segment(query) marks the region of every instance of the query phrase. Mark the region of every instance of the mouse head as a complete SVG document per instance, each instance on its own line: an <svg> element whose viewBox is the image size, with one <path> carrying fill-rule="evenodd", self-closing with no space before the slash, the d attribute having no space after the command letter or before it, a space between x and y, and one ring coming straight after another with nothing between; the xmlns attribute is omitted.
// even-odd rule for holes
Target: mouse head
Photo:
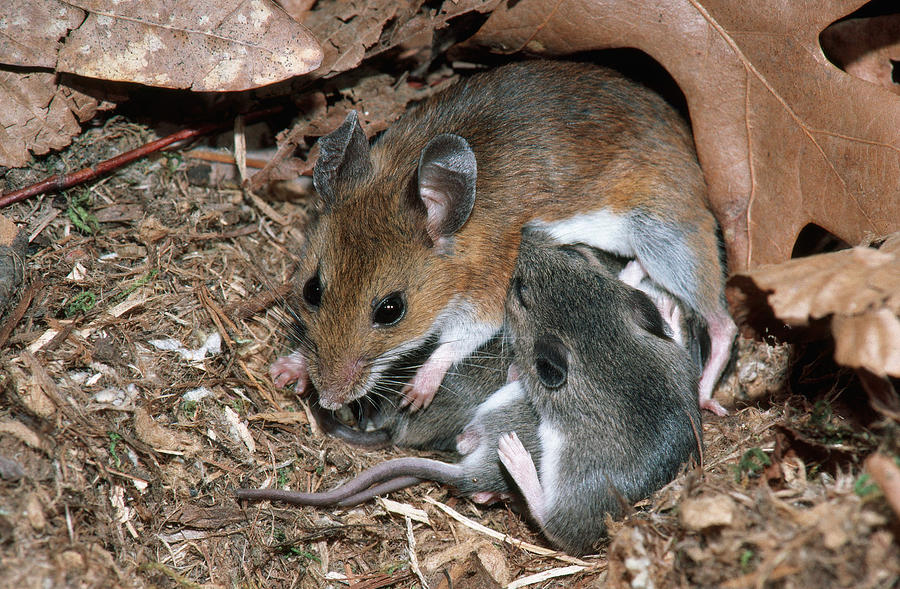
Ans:
<svg viewBox="0 0 900 589"><path fill-rule="evenodd" d="M542 391L553 397L577 395L581 380L603 378L605 372L614 372L622 362L622 355L635 355L633 342L643 334L668 340L659 311L644 294L620 282L587 247L556 244L540 232L526 229L507 297L506 322L513 341L519 371L528 389Z"/></svg>
<svg viewBox="0 0 900 589"><path fill-rule="evenodd" d="M337 130L319 140L320 155L314 170L314 184L321 198L322 211L311 227L298 272L291 305L297 322L299 350L306 358L311 379L318 390L322 406L332 410L390 383L379 382L386 369L403 355L434 340L442 313L455 293L453 253L456 234L469 218L475 199L476 166L474 153L462 137L448 134L437 135L411 155L411 162L388 162L371 148L354 111Z"/></svg>

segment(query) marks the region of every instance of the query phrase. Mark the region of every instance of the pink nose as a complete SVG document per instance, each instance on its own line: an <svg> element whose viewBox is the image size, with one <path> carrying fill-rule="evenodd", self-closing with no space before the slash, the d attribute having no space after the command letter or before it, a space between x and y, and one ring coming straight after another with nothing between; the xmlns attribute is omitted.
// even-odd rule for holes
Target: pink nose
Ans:
<svg viewBox="0 0 900 589"><path fill-rule="evenodd" d="M358 358L341 364L335 374L336 382L339 388L345 390L353 389L357 385L364 368L365 364L362 358Z"/></svg>

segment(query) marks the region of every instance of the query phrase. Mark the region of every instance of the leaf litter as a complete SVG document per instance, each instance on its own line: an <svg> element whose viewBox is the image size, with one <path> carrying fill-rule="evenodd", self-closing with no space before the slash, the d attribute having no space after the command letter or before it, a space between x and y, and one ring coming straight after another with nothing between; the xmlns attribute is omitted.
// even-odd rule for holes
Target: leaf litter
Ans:
<svg viewBox="0 0 900 589"><path fill-rule="evenodd" d="M597 555L562 563L530 524L508 506L479 507L429 483L392 495L393 503L377 502L347 510L299 509L267 504L240 506L229 495L234 486L263 484L308 490L326 489L401 451L360 451L314 431L303 402L287 391L272 388L267 363L284 350L285 328L273 296L288 279L302 225L315 203L304 195L260 205L232 185L209 186L196 179L197 162L159 156L129 167L88 188L87 212L117 205L136 207L130 214L95 215L98 229L88 232L60 211L69 206L66 197L46 197L5 210L32 237L25 275L43 280L3 348L1 457L0 576L4 584L109 586L208 585L415 587L425 578L431 587L571 586L890 587L900 579L900 552L894 535L898 447L895 420L871 408L854 371L835 365L829 318L893 311L891 291L876 296L880 282L857 270L868 264L833 265L811 256L808 294L820 295L835 277L848 281L835 299L858 307L832 304L798 323L770 310L769 324L781 329L757 332L761 341L740 340L736 369L717 394L733 408L725 419L705 415L703 468L693 467L610 526L610 543ZM422 86L374 70L326 81L318 88L320 133L351 108L371 100L370 133L384 127L407 103L454 77L446 68ZM150 130L117 117L76 149L40 162L50 167L106 149L135 147ZM151 340L169 340L186 352L203 350L211 333L222 337L221 350L194 363L151 345ZM790 272L781 282L731 290L768 309L769 295L791 285ZM108 390L137 391L123 404L96 402L96 395ZM307 148L308 121L293 132L302 153ZM93 293L94 304L64 312L84 292ZM78 282L64 279L80 266ZM870 293L862 305L855 292Z"/></svg>

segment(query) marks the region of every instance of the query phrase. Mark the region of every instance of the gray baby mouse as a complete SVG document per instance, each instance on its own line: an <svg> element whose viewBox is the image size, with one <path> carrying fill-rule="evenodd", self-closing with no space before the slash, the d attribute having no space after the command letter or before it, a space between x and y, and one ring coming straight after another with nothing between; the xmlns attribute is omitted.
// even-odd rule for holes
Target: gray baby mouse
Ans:
<svg viewBox="0 0 900 589"><path fill-rule="evenodd" d="M700 416L696 392L697 370L686 350L669 337L659 311L646 295L617 279L591 256L591 248L556 245L542 232L526 230L507 298L506 326L513 359L512 380L482 402L456 442L463 459L455 465L422 458L399 458L374 466L331 492L310 494L268 489L237 489L237 498L278 500L309 505L350 505L427 478L446 484L482 502L520 490L534 519L554 545L575 555L589 552L605 535L604 514L620 515L623 503L633 503L668 483L691 456L698 456Z"/></svg>

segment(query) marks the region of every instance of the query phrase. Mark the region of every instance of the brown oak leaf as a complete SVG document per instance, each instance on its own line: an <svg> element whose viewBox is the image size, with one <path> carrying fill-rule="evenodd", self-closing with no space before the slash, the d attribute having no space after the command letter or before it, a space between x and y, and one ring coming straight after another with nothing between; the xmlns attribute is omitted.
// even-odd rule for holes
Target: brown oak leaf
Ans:
<svg viewBox="0 0 900 589"><path fill-rule="evenodd" d="M851 76L827 60L818 41L824 28L863 5L863 0L839 0L819 4L812 11L807 4L787 1L740 3L718 0L523 0L498 6L476 37L477 42L507 53L523 49L543 54L568 54L578 51L618 47L639 48L664 66L678 84L687 99L699 157L707 178L711 203L722 225L734 271L789 259L797 234L809 223L817 224L851 244L860 243L867 234L884 235L900 229L900 104L889 90Z"/></svg>

